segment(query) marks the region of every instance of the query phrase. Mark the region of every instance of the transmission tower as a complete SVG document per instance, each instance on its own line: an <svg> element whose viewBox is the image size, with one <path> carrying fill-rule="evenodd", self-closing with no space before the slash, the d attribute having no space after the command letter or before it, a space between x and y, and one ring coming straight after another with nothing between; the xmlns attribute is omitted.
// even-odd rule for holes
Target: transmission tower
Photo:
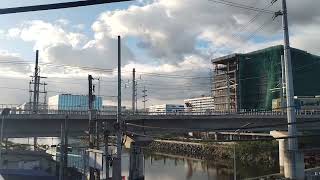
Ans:
<svg viewBox="0 0 320 180"><path fill-rule="evenodd" d="M44 77L40 76L40 68L38 64L39 58L39 52L37 49L36 53L35 70L35 71L33 76L29 76L32 78L30 82L29 83L29 106L28 110L32 110L30 111L35 114L39 113L39 111L43 111L47 110L47 92L46 87L47 83L43 82L41 82L41 79L44 79L48 77ZM41 102L39 102L40 94L42 94L43 101Z"/></svg>
<svg viewBox="0 0 320 180"><path fill-rule="evenodd" d="M147 94L146 95L147 91L145 85L143 91L142 89L143 97L142 95L143 99L142 102L143 102L144 108L144 112L146 112L146 103L148 100L147 98L146 100Z"/></svg>

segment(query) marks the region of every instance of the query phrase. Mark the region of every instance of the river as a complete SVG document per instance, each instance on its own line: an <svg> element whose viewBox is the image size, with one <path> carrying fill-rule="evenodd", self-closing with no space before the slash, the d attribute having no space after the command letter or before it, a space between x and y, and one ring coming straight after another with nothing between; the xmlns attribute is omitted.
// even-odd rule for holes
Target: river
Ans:
<svg viewBox="0 0 320 180"><path fill-rule="evenodd" d="M150 155L145 155L145 179L148 180L228 180L233 179L233 162L229 160L225 161L219 163L200 160L184 157L161 154L154 154ZM259 176L274 173L276 173L278 169L276 166L272 167L266 167L252 166L238 165L238 179L240 179ZM128 154L124 154L122 166L123 166L123 175L128 177L128 170L129 158Z"/></svg>

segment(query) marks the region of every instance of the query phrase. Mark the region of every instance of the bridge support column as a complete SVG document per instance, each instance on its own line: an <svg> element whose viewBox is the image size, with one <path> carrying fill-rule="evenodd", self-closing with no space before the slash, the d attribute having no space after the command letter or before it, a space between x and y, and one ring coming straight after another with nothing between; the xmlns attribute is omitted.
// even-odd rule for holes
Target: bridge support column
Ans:
<svg viewBox="0 0 320 180"><path fill-rule="evenodd" d="M129 176L129 180L144 180L144 157L142 149L143 148L138 145L135 145L135 142L132 142L131 144L130 155L130 159Z"/></svg>
<svg viewBox="0 0 320 180"><path fill-rule="evenodd" d="M281 140L277 140L279 145L279 160L280 174L283 174L284 176L284 157L285 151L287 144L284 139L279 139Z"/></svg>
<svg viewBox="0 0 320 180"><path fill-rule="evenodd" d="M295 180L304 180L304 156L303 152L299 151L289 151L288 148L288 139L278 139L279 147L279 159L280 173L286 178L293 177L293 172L291 172L292 166L294 167L294 168L297 173L297 177L293 178ZM271 131L270 133L274 138L278 138L287 137L289 133L285 132L275 131ZM294 159L291 157L295 157Z"/></svg>
<svg viewBox="0 0 320 180"><path fill-rule="evenodd" d="M286 150L284 154L284 174L285 178L293 177L292 179L297 180L304 180L304 156L303 152L299 151L290 151ZM291 171L291 169L295 169L296 173L295 173ZM296 177L293 176L296 174Z"/></svg>
<svg viewBox="0 0 320 180"><path fill-rule="evenodd" d="M130 148L130 153L129 172L129 180L143 180L145 179L144 174L144 157L143 150L142 148L150 144L153 140L149 137L137 135L131 135L133 136L128 137L127 135L126 140L127 138L125 146L129 148Z"/></svg>
<svg viewBox="0 0 320 180"><path fill-rule="evenodd" d="M214 140L217 141L218 141L218 136L217 131L214 135Z"/></svg>
<svg viewBox="0 0 320 180"><path fill-rule="evenodd" d="M39 138L35 137L33 139L33 147L35 152L37 150L37 146L38 142L37 144L38 139Z"/></svg>

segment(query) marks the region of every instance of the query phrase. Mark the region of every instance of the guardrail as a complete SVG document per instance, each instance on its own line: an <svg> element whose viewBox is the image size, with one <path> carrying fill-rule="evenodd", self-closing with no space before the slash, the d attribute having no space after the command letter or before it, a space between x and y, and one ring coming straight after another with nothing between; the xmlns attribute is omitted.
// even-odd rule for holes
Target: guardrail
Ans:
<svg viewBox="0 0 320 180"><path fill-rule="evenodd" d="M134 113L130 112L122 112L122 115L127 116L133 115L146 116L156 116L154 115L161 116L184 116L182 115L188 116L192 115L199 116L229 116L233 115L248 116L285 116L286 114L285 112L269 111L264 111L262 112L230 112L232 113L224 112L138 112ZM59 114L78 115L89 115L88 111L68 110L40 110L36 113L32 111L20 110L11 111L10 114ZM305 110L301 111L296 111L296 115L320 115L320 111L318 110ZM113 115L117 115L117 111L105 111L97 110L95 111L97 115L108 115L112 116ZM3 110L1 109L0 109L1 112Z"/></svg>
<svg viewBox="0 0 320 180"><path fill-rule="evenodd" d="M270 111L268 110L245 110L225 112L226 111L212 111L192 112L188 111L172 112L143 112L139 111L134 113L131 111L126 110L121 113L125 116L128 115L133 115L150 116L154 115L161 116L161 115L165 116L172 115L172 116L177 115L196 115L211 116L232 115L255 116L285 116L287 111L275 110ZM31 110L27 109L19 109L11 105L0 105L0 114L3 109L7 108L11 108L10 114L59 114L80 115L88 115L88 110L85 109L85 107L69 107L65 110L59 110L55 107L39 107L37 113L35 113ZM309 109L307 110L296 110L296 115L320 115L320 109ZM117 111L103 110L95 110L97 115L117 115Z"/></svg>

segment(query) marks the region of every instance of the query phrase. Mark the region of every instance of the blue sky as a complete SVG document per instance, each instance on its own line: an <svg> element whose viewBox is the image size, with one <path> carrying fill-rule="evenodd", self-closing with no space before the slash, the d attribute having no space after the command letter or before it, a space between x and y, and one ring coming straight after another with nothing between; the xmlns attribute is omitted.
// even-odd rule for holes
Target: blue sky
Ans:
<svg viewBox="0 0 320 180"><path fill-rule="evenodd" d="M281 17L277 19L272 23L266 25L248 40L244 39L258 29L267 20L273 18L271 14L260 14L256 21L247 24L258 13L203 0L158 0L136 1L48 11L4 15L0 15L0 62L9 59L34 61L35 54L34 50L35 46L39 47L41 56L40 60L56 64L65 64L95 67L112 69L116 67L117 51L116 36L120 34L123 38L123 75L125 80L130 79L132 68L136 68L143 81L141 88L144 84L155 84L163 89L161 91L156 88L150 90L148 104L167 103L175 103L187 98L206 95L210 92L210 82L198 79L180 78L186 76L206 77L211 67L210 59L236 52L248 52L264 48L282 43ZM320 29L320 12L316 7L320 7L320 1L308 0L289 0L288 4L290 19L291 46L319 55ZM49 88L54 89L86 93L86 75L92 72L63 69L42 69L51 78ZM21 88L27 88L27 80L5 82L1 78L11 76L29 78L33 68L26 69L19 66L0 66L0 85ZM65 2L68 0L2 0L0 8L2 8L61 2ZM0 88L0 93L7 96L0 96L0 102L23 103L26 99L27 92L18 92ZM262 8L267 6L268 1L229 0L235 2ZM165 79L158 76L144 76L143 73L158 73L166 75L178 75L178 78ZM114 85L106 83L104 92L112 95L116 94ZM124 94L124 104L130 104L130 96L129 87ZM102 74L106 81L115 79L114 75ZM17 29L18 34L11 36L9 30ZM279 10L279 0L272 8L272 10ZM75 79L83 79L76 85L71 83ZM245 38L235 38L235 35L240 35ZM53 83L57 80L62 81L58 84ZM18 59L13 54L19 54ZM242 27L247 27L244 31Z"/></svg>

